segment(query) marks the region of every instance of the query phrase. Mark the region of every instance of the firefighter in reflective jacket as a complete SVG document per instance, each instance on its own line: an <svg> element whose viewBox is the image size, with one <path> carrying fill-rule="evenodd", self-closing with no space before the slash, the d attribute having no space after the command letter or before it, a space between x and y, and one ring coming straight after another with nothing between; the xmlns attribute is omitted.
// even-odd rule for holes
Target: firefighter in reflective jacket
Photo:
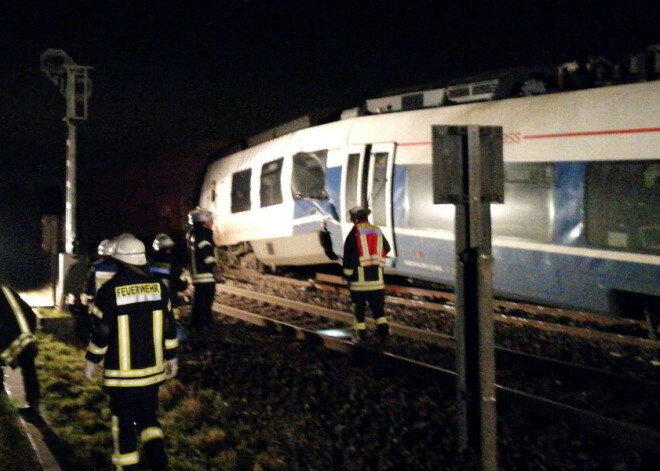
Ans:
<svg viewBox="0 0 660 471"><path fill-rule="evenodd" d="M5 284L0 284L0 391L4 389L2 366L6 365L15 368L20 366L22 374L25 396L28 406L25 411L33 418L39 415L39 408L40 390L35 367L35 359L37 352L37 344L34 334L37 327L37 317L32 309L15 291Z"/></svg>
<svg viewBox="0 0 660 471"><path fill-rule="evenodd" d="M76 328L79 338L86 343L89 341L89 337L94 319L93 314L94 313L93 306L97 292L102 285L115 275L117 268L117 262L111 257L117 240L105 239L98 244L97 253L99 259L92 263L88 271L86 280L83 292L81 296L81 302L85 306L87 311L85 317L79 316L76 320Z"/></svg>
<svg viewBox="0 0 660 471"><path fill-rule="evenodd" d="M365 310L368 303L376 323L380 343L384 345L389 335L389 324L384 312L384 278L383 273L386 255L390 250L390 245L380 229L368 222L368 217L371 212L368 208L358 207L351 208L349 215L354 225L344 242L343 275L348 282L351 296L351 307L355 320L354 327L358 342L366 338Z"/></svg>
<svg viewBox="0 0 660 471"><path fill-rule="evenodd" d="M174 252L175 242L166 233L160 233L155 238L152 245L153 251L153 255L149 261L149 265L151 273L165 284L168 289L175 318L178 319L180 310L179 292L184 291L187 287L188 283L183 277L183 269L175 257Z"/></svg>
<svg viewBox="0 0 660 471"><path fill-rule="evenodd" d="M98 289L107 281L113 277L117 269L117 265L112 256L116 240L105 239L98 244L97 253L99 259L93 262L88 272L82 299L82 303L90 306L94 301Z"/></svg>
<svg viewBox="0 0 660 471"><path fill-rule="evenodd" d="M111 461L118 471L138 469L140 459L137 440L138 433L148 465L151 470L166 470L167 466L163 433L157 417L159 386L164 380L175 376L178 368L176 356L177 343L175 322L170 306L167 289L163 283L151 275L146 260L144 243L131 236L125 236L117 241L114 256L118 263L117 274L99 289L94 306L98 317L86 354L85 374L90 380L94 379L95 370L103 360L103 384L110 397L114 451Z"/></svg>
<svg viewBox="0 0 660 471"><path fill-rule="evenodd" d="M187 234L187 245L191 275L194 287L193 307L191 312L192 326L197 329L205 327L212 319L211 310L216 288L214 283L223 281L215 273L217 265L215 258L215 247L212 236L213 220L213 213L203 208L197 207L189 212L188 221L191 227Z"/></svg>

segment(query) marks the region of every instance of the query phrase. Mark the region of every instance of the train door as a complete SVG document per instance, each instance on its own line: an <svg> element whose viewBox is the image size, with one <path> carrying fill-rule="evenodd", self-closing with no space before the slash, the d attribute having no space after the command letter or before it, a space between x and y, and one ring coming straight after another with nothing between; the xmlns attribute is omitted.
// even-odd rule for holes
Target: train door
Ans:
<svg viewBox="0 0 660 471"><path fill-rule="evenodd" d="M366 201L366 185L361 184L366 178L362 169L365 168L365 160L368 154L368 146L357 146L346 148L345 160L343 163L343 169L341 183L341 203L340 216L343 238L345 239L352 226L348 213L349 209Z"/></svg>
<svg viewBox="0 0 660 471"><path fill-rule="evenodd" d="M390 242L392 249L388 257L395 257L393 230L392 190L393 174L393 168L395 148L395 143L386 143L382 144L374 144L371 149L371 153L369 161L367 200L369 207L373 210L369 220L375 225L379 226L385 236Z"/></svg>
<svg viewBox="0 0 660 471"><path fill-rule="evenodd" d="M369 221L380 227L392 246L389 256L394 257L393 219L392 202L392 187L395 144L389 143L348 147L346 151L346 159L344 163L344 171L342 175L342 231L345 237L353 226L348 216L348 210L354 206L359 205L368 206L372 211Z"/></svg>

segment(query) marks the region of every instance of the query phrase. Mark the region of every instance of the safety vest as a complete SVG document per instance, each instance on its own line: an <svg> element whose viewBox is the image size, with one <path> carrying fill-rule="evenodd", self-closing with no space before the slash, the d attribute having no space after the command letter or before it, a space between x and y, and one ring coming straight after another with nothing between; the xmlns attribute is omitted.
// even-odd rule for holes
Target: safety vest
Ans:
<svg viewBox="0 0 660 471"><path fill-rule="evenodd" d="M356 233L359 261L359 265L363 267L370 266L379 266L384 267L386 254L384 248L384 240L383 235L379 228L368 223L361 223L356 225Z"/></svg>
<svg viewBox="0 0 660 471"><path fill-rule="evenodd" d="M385 265L385 258L390 249L389 244L378 227L366 222L361 222L354 225L346 240L344 248L344 260L343 273L349 284L349 288L354 291L384 290L384 280L383 269Z"/></svg>

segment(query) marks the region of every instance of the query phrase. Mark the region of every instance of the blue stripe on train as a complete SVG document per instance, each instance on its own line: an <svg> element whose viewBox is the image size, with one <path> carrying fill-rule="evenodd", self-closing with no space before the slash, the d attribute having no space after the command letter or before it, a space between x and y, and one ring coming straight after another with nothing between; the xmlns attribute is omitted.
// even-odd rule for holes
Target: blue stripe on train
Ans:
<svg viewBox="0 0 660 471"><path fill-rule="evenodd" d="M660 278L660 267L651 265L529 250L494 246L493 282L495 291L499 296L592 311L608 312L608 293L613 289L626 291L660 295L660 290L657 282ZM398 253L396 264L397 273L407 276L453 284L455 280L455 250L453 241L403 235L396 236Z"/></svg>

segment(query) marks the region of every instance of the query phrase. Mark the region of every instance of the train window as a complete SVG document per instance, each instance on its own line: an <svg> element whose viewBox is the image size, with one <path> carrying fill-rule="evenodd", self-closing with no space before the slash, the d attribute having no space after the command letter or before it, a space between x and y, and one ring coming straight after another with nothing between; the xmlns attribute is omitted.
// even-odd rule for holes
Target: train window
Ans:
<svg viewBox="0 0 660 471"><path fill-rule="evenodd" d="M585 204L586 234L588 242L596 246L647 253L660 253L660 163L649 161L613 161L587 164Z"/></svg>
<svg viewBox="0 0 660 471"><path fill-rule="evenodd" d="M298 199L304 198L327 199L328 195L325 188L325 175L327 155L327 150L312 152L301 152L293 156L292 192L294 197Z"/></svg>
<svg viewBox="0 0 660 471"><path fill-rule="evenodd" d="M347 222L350 222L350 217L348 214L348 210L358 205L358 182L359 168L360 154L358 153L348 154L348 160L346 170L346 206L345 217Z"/></svg>
<svg viewBox="0 0 660 471"><path fill-rule="evenodd" d="M371 201L373 224L381 226L387 225L386 214L386 193L388 152L376 152L373 156L374 160L373 181Z"/></svg>
<svg viewBox="0 0 660 471"><path fill-rule="evenodd" d="M550 241L552 237L553 219L553 194L554 176L552 165L548 163L535 164L527 163L506 163L505 168L505 204L491 204L491 218L493 234L499 236L507 236L542 241ZM455 207L450 204L433 204L432 192L431 165L411 165L406 168L405 214L404 223L409 228L437 229L454 232Z"/></svg>
<svg viewBox="0 0 660 471"><path fill-rule="evenodd" d="M232 175L231 204L231 212L236 213L249 210L251 207L250 191L251 169L247 169L236 173Z"/></svg>
<svg viewBox="0 0 660 471"><path fill-rule="evenodd" d="M450 231L454 232L454 206L449 204L437 205L433 204L432 187L433 187L431 178L432 174L431 164L427 165L410 165L406 167L405 200L404 199L405 212L404 225L411 228L430 229L437 229Z"/></svg>
<svg viewBox="0 0 660 471"><path fill-rule="evenodd" d="M260 201L261 207L266 207L282 203L283 200L281 186L281 175L283 162L283 158L267 163L262 166L260 188Z"/></svg>
<svg viewBox="0 0 660 471"><path fill-rule="evenodd" d="M491 219L493 235L498 236L516 237L543 242L551 242L553 235L554 217L554 172L552 163L504 163L504 204L491 204Z"/></svg>

